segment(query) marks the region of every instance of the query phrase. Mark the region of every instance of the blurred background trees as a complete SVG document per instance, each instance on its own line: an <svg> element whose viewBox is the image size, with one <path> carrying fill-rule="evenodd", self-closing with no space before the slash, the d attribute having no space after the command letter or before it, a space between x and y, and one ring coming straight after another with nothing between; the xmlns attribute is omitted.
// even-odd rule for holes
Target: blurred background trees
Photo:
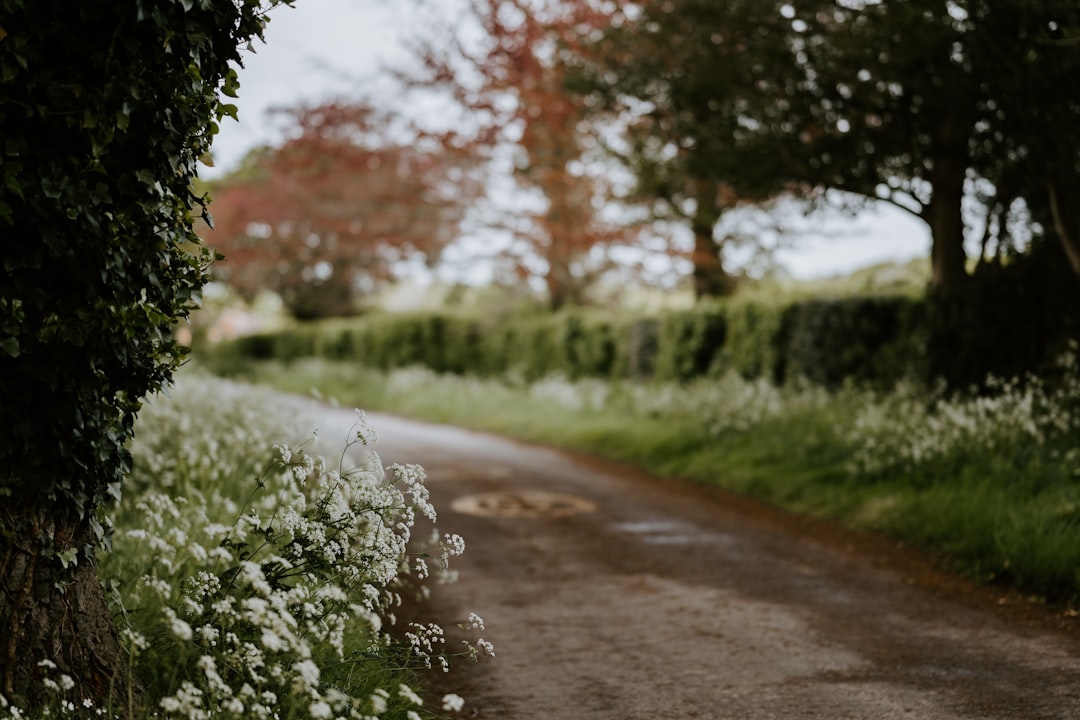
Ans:
<svg viewBox="0 0 1080 720"><path fill-rule="evenodd" d="M1078 103L1071 77L1080 53L1077 45L1078 7L1069 3L900 1L860 2L726 2L683 0L638 4L636 20L613 29L603 39L613 49L591 67L592 84L615 109L634 115L630 160L642 185L669 197L676 186L685 194L688 179L712 178L736 197L757 201L779 192L805 193L830 189L892 204L927 222L933 236L931 287L946 293L957 290L967 275L965 237L982 232L981 249L1001 253L1023 249L1030 234L1058 234L1048 203L1053 176L1076 172Z"/></svg>
<svg viewBox="0 0 1080 720"><path fill-rule="evenodd" d="M226 254L221 276L247 293L264 282L283 294L296 315L305 317L350 312L375 280L439 261L441 248L495 267L495 281L528 286L552 308L588 303L598 284L643 269L642 277L680 278L699 298L730 295L747 273L745 243L766 245L765 233L739 238L724 225L733 212L758 207L784 225L776 208L812 213L836 203L850 212L884 203L926 223L931 236L929 290L946 305L945 326L986 321L970 313L975 305L1021 317L1011 285L1031 288L1034 279L1007 281L1002 274L1030 273L1059 294L1059 315L1075 314L1076 277L1080 274L1080 211L1075 200L1080 162L1080 91L1073 79L1080 68L1080 7L1067 0L812 0L796 3L779 0L641 0L463 0L424 4L410 63L397 69L401 93L294 112L289 141L262 151L220 187L214 210L221 229L209 239ZM1047 289L1024 297L1028 314L1052 313ZM402 134L401 117L423 130Z"/></svg>
<svg viewBox="0 0 1080 720"><path fill-rule="evenodd" d="M293 136L279 147L255 149L240 169L215 184L214 245L227 259L216 266L220 277L249 299L265 288L277 292L297 319L351 314L360 295L370 292L410 262L436 263L442 250L458 237L465 213L480 188L473 178L474 154L455 145L452 136L431 137L402 126L393 117L364 104L333 104L287 111Z"/></svg>
<svg viewBox="0 0 1080 720"><path fill-rule="evenodd" d="M428 40L416 45L423 69L407 77L407 84L448 95L467 118L476 151L493 161L508 158L511 169L509 180L532 202L496 219L492 226L510 231L515 241L510 249L513 271L521 277L540 277L551 309L584 302L586 289L608 266L605 250L618 243L632 241L636 226L624 220L615 224L602 210L613 203L609 179L596 152L598 128L590 123L586 97L569 91L567 80L568 59L592 33L600 32L610 21L611 5L573 0L554 0L542 3L519 0L469 0L453 43ZM463 40L471 30L472 42Z"/></svg>

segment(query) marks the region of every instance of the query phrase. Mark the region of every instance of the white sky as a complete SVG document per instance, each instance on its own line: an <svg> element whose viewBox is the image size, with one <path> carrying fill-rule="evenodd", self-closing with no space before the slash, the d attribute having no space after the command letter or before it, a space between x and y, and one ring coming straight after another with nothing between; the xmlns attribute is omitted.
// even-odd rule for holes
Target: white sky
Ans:
<svg viewBox="0 0 1080 720"><path fill-rule="evenodd" d="M214 145L215 167L203 173L212 178L234 167L251 148L277 140L281 132L268 112L272 108L373 93L385 80L380 70L383 65L403 62L406 57L400 38L415 24L416 5L408 0L297 0L295 7L282 6L274 10L266 34L266 44L256 44L255 54L248 54L240 74L239 121L224 119ZM777 259L796 277L809 278L844 273L874 263L893 260L902 261L929 254L929 234L925 224L899 210L884 206L879 211L863 213L854 223L818 223L817 234L800 240L798 248L777 253Z"/></svg>

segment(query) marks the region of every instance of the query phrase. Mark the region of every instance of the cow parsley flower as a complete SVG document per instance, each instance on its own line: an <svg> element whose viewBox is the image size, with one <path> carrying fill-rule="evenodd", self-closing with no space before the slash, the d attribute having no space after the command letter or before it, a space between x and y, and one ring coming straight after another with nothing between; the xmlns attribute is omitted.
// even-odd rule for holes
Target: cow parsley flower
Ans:
<svg viewBox="0 0 1080 720"><path fill-rule="evenodd" d="M447 694L442 697L442 709L449 712L460 712L465 703L464 699L459 695L451 693L452 694Z"/></svg>
<svg viewBox="0 0 1080 720"><path fill-rule="evenodd" d="M398 695L412 704L419 706L424 705L423 700L412 688L405 684L400 684L399 687Z"/></svg>
<svg viewBox="0 0 1080 720"><path fill-rule="evenodd" d="M370 423L364 410L356 409L355 411L354 432L355 438L364 445L370 445L374 443L378 440L378 433Z"/></svg>

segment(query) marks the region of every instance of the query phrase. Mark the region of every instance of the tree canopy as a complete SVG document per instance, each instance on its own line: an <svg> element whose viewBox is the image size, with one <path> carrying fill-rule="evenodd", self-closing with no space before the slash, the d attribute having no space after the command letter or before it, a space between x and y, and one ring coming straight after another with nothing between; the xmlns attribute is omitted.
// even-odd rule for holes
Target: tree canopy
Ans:
<svg viewBox="0 0 1080 720"><path fill-rule="evenodd" d="M1058 236L1076 258L1068 226L1074 222L1052 212L1063 187L1075 187L1080 137L1075 71L1080 60L1080 8L1075 3L1020 0L911 0L712 3L705 0L648 1L630 5L629 21L609 30L599 44L611 52L586 56L594 89L633 115L630 158L645 189L669 198L693 197L705 178L725 185L737 197L756 198L780 191L834 189L895 205L925 221L932 232L933 287L945 291L957 288L967 275L965 240L984 225L1002 248L1014 245L1017 224ZM967 213L971 200L981 200L986 216L973 219ZM1030 223L1013 222L1025 210L1034 214Z"/></svg>

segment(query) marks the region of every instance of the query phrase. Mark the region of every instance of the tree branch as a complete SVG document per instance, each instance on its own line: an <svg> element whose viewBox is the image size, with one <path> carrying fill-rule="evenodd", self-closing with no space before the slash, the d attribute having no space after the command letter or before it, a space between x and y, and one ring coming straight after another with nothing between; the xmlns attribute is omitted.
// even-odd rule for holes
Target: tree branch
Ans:
<svg viewBox="0 0 1080 720"><path fill-rule="evenodd" d="M1055 228L1074 273L1080 276L1080 248L1076 245L1067 231L1061 214L1055 186L1053 182L1047 182L1047 187L1049 198L1050 209Z"/></svg>

